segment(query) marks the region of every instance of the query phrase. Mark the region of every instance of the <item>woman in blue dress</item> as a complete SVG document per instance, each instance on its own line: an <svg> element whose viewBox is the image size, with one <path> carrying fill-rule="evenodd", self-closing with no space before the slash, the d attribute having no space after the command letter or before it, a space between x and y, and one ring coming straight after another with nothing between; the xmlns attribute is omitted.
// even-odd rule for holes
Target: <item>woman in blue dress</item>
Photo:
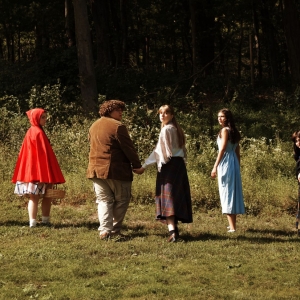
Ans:
<svg viewBox="0 0 300 300"><path fill-rule="evenodd" d="M222 128L219 133L217 138L217 142L219 150L217 158L211 173L211 177L214 178L218 177L218 181L219 191L222 209L222 214L227 214L227 218L229 223L228 232L236 232L236 215L245 213L244 201L243 198L241 177L240 168L240 150L239 143L241 136L238 130L236 129L233 116L230 110L224 108L218 112L218 121Z"/></svg>

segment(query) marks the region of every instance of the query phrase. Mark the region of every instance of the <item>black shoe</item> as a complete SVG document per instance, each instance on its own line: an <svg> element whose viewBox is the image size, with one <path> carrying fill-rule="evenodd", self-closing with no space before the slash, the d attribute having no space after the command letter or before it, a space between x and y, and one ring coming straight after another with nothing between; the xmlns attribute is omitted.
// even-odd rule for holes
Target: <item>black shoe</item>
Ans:
<svg viewBox="0 0 300 300"><path fill-rule="evenodd" d="M47 222L41 222L40 225L44 227L52 227L52 224L49 222L45 223Z"/></svg>
<svg viewBox="0 0 300 300"><path fill-rule="evenodd" d="M167 242L173 243L177 241L178 239L178 237L175 232L171 234L167 240Z"/></svg>

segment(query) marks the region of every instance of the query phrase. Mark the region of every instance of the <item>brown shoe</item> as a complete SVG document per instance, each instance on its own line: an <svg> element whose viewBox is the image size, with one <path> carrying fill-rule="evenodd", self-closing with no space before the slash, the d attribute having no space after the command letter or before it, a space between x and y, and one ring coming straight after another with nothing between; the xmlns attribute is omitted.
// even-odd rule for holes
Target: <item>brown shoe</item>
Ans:
<svg viewBox="0 0 300 300"><path fill-rule="evenodd" d="M110 234L107 232L105 232L99 235L101 241L102 240L106 240L110 239Z"/></svg>

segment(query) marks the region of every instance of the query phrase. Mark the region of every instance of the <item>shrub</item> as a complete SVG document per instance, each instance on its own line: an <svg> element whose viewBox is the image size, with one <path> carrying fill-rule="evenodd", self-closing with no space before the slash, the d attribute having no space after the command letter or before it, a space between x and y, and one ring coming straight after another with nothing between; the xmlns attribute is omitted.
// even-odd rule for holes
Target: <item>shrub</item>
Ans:
<svg viewBox="0 0 300 300"><path fill-rule="evenodd" d="M62 86L58 80L58 83L53 85L39 86L33 86L30 91L29 96L28 103L28 107L32 109L33 108L39 107L47 110L48 116L48 128L52 127L59 124L66 124L71 125L73 116L79 115L79 117L82 113L80 106L77 101L67 102L65 98L66 88Z"/></svg>
<svg viewBox="0 0 300 300"><path fill-rule="evenodd" d="M297 184L294 173L294 165L291 142L286 142L277 137L272 139L265 137L255 138L244 135L241 144L241 167L244 195L247 213L255 215L269 211L275 207L292 213L297 200ZM207 126L208 120L204 121L205 109L194 114L186 113L178 109L177 118L187 135L188 164L187 165L194 209L204 211L219 209L220 205L218 192L217 181L211 179L210 173L217 155L216 135L219 129L214 123L210 130ZM88 132L90 125L96 120L84 118L79 114L75 116L69 114L63 118L48 123L45 128L67 181L65 185L68 192L67 197L64 201L72 203L83 203L89 199L93 198L92 186L85 176L89 153ZM26 132L30 125L26 116L12 111L3 106L0 110L1 123L0 128L0 178L3 179L0 184L0 189L6 193L2 196L6 199L10 199L12 189L10 181L20 147ZM135 144L142 162L150 154L157 141L160 128L156 105L150 109L146 104L135 102L128 105L123 119ZM138 203L149 203L153 201L155 188L156 167L154 166L143 175L134 177L133 186L133 202ZM46 105L54 93L57 97L53 104L49 105L50 113L62 113L61 107L67 108L59 102L60 94L59 86L54 87L48 87L32 94L32 103ZM242 109L238 109L243 115ZM13 103L16 99L11 98Z"/></svg>

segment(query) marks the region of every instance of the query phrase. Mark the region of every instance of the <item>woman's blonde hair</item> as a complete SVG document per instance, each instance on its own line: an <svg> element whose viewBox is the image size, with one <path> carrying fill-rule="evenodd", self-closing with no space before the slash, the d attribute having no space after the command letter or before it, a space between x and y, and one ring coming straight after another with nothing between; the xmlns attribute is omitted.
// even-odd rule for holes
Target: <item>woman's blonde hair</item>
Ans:
<svg viewBox="0 0 300 300"><path fill-rule="evenodd" d="M169 105L163 105L159 108L158 113L160 113L163 111L165 111L171 114L173 117L171 121L176 128L177 130L177 134L179 146L181 149L184 145L185 147L186 139L184 133L182 129L177 122L175 117L175 113L173 107ZM160 126L163 127L163 124Z"/></svg>

